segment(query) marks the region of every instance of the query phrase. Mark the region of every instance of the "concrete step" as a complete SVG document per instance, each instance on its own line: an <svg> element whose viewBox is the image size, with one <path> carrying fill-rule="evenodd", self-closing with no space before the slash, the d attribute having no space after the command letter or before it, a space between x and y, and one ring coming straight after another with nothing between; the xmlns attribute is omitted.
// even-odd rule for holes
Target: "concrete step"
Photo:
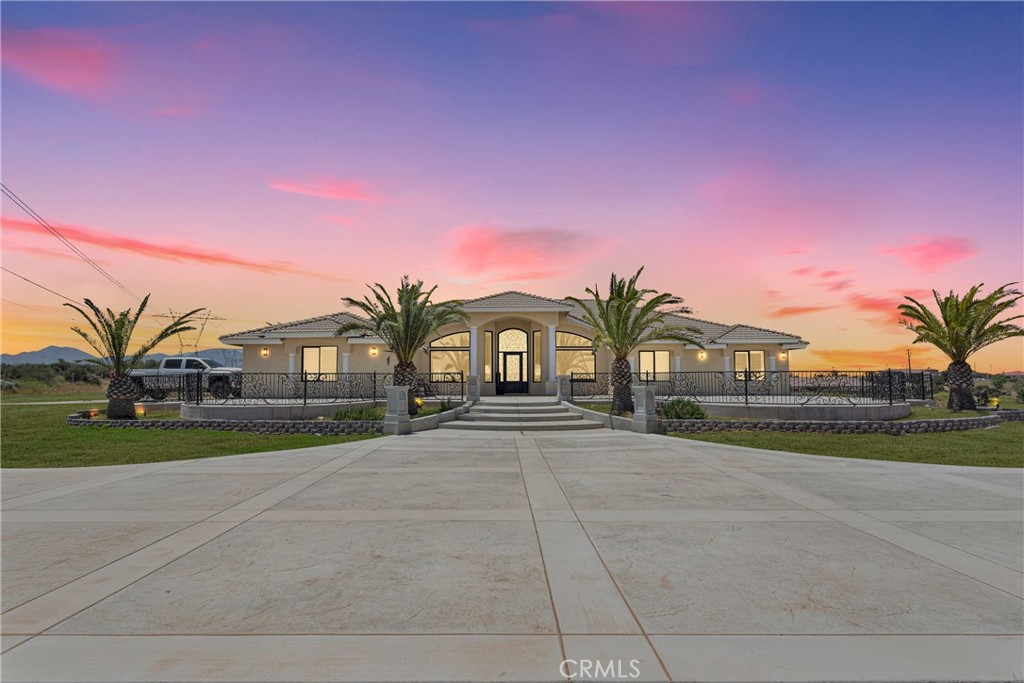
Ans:
<svg viewBox="0 0 1024 683"><path fill-rule="evenodd" d="M514 422L537 422L560 421L570 421L583 419L581 415L568 412L529 413L519 414L493 413L479 413L475 409L467 413L459 416L458 420L475 421Z"/></svg>
<svg viewBox="0 0 1024 683"><path fill-rule="evenodd" d="M604 427L601 423L584 420L568 421L526 422L468 421L457 420L440 424L439 429L451 429L485 431L561 431L591 429L600 429Z"/></svg>
<svg viewBox="0 0 1024 683"><path fill-rule="evenodd" d="M526 407L549 406L557 406L561 404L553 397L493 397L489 396L481 398L476 405L479 406L510 406L526 408Z"/></svg>
<svg viewBox="0 0 1024 683"><path fill-rule="evenodd" d="M472 407L473 412L490 413L496 414L503 413L512 414L543 413L561 410L565 410L564 406L556 404L546 405L517 405L482 403L478 403Z"/></svg>

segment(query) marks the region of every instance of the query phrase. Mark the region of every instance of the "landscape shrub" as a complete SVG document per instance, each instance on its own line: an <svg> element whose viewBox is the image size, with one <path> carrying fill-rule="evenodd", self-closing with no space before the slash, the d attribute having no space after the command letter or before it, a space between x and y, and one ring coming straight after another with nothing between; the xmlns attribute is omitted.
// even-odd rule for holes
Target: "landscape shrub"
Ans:
<svg viewBox="0 0 1024 683"><path fill-rule="evenodd" d="M5 380L0 380L0 391L4 392L17 393L20 385L18 381L12 380Z"/></svg>
<svg viewBox="0 0 1024 683"><path fill-rule="evenodd" d="M106 370L98 366L71 363L62 360L57 362L48 364L20 364L14 365L6 364L0 365L0 379L11 381L26 381L39 383L48 386L52 386L60 382L79 383L94 385L100 385L106 374Z"/></svg>
<svg viewBox="0 0 1024 683"><path fill-rule="evenodd" d="M993 375L990 381L992 386L996 391L997 394L1001 394L1004 387L1009 379L1004 374L1000 373L1000 374Z"/></svg>
<svg viewBox="0 0 1024 683"><path fill-rule="evenodd" d="M662 409L662 414L665 419L704 419L708 416L698 403L687 399L677 399L665 403Z"/></svg>
<svg viewBox="0 0 1024 683"><path fill-rule="evenodd" d="M1024 380L1017 380L1014 385L1014 393L1018 401L1024 404Z"/></svg>
<svg viewBox="0 0 1024 683"><path fill-rule="evenodd" d="M334 414L333 419L337 421L378 421L383 419L386 412L385 407L376 407L364 406L366 407L352 408L339 411Z"/></svg>
<svg viewBox="0 0 1024 683"><path fill-rule="evenodd" d="M973 389L973 394L976 402L979 407L983 407L986 406L990 398L998 395L998 393L988 386L976 385Z"/></svg>

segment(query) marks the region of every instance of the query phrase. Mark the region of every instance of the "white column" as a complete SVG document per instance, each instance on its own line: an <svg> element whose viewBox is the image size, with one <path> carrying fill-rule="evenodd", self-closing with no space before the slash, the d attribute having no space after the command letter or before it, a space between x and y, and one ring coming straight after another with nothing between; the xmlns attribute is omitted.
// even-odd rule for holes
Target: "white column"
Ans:
<svg viewBox="0 0 1024 683"><path fill-rule="evenodd" d="M723 350L723 362L724 376L728 377L730 370L730 357L727 350Z"/></svg>
<svg viewBox="0 0 1024 683"><path fill-rule="evenodd" d="M350 352L342 352L342 374L346 375L349 374L350 368Z"/></svg>
<svg viewBox="0 0 1024 683"><path fill-rule="evenodd" d="M469 375L473 376L478 375L478 369L477 365L478 359L478 326L470 326L470 339L469 343L470 347Z"/></svg>
<svg viewBox="0 0 1024 683"><path fill-rule="evenodd" d="M631 355L628 360L629 360L630 370L632 373L636 373L636 369L637 363L636 356Z"/></svg>
<svg viewBox="0 0 1024 683"><path fill-rule="evenodd" d="M289 375L293 375L295 373L296 355L294 352L288 354L289 359L288 362L288 371Z"/></svg>
<svg viewBox="0 0 1024 683"><path fill-rule="evenodd" d="M682 358L681 354L674 354L674 372L678 373L682 372Z"/></svg>
<svg viewBox="0 0 1024 683"><path fill-rule="evenodd" d="M548 325L548 381L554 381L557 379L556 372L556 325Z"/></svg>
<svg viewBox="0 0 1024 683"><path fill-rule="evenodd" d="M769 365L768 369L771 373L776 371L776 355L769 355Z"/></svg>

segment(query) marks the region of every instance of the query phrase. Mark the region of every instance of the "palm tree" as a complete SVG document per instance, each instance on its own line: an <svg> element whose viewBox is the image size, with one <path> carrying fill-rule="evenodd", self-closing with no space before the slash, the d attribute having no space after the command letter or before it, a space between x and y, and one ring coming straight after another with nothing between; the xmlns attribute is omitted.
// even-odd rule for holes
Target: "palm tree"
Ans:
<svg viewBox="0 0 1024 683"><path fill-rule="evenodd" d="M628 359L633 350L643 344L659 341L677 341L704 347L690 335L700 335L699 330L689 327L664 324L667 313L689 313L689 309L680 307L671 311L658 310L662 305L679 304L681 300L668 293L657 293L651 289L637 289L637 281L643 270L642 266L629 281L611 275L607 300L601 297L597 286L584 290L593 297L593 301L583 301L575 297L565 297L583 309L583 318L595 331L594 345L605 345L612 353L611 383L613 388L612 412L616 414L634 411L634 406L631 392L632 372ZM652 294L656 295L644 302L644 298Z"/></svg>
<svg viewBox="0 0 1024 683"><path fill-rule="evenodd" d="M938 316L912 297L903 297L911 303L900 305L901 322L917 335L913 343L930 343L948 356L951 361L946 372L950 393L947 406L952 411L977 408L973 393L973 370L967 362L968 358L980 349L1002 340L1024 335L1024 328L1011 322L1024 317L1019 315L997 321L996 318L1015 305L1024 295L1020 290L1010 288L1014 283L1005 284L981 299L977 297L983 283L971 288L963 298L951 292L942 298L935 289L933 293L938 311Z"/></svg>
<svg viewBox="0 0 1024 683"><path fill-rule="evenodd" d="M381 284L367 285L374 297L366 296L361 300L350 297L343 297L342 301L347 305L361 310L367 320L344 323L337 331L338 335L355 332L375 335L384 341L395 356L397 361L394 372L394 386L416 387L417 369L414 363L415 353L427 344L430 337L443 327L458 321L468 321L468 315L459 308L463 302L454 300L432 304L430 300L437 286L425 291L422 280L412 284L405 274L397 291L397 306ZM409 413L414 415L417 410L414 393L409 391Z"/></svg>
<svg viewBox="0 0 1024 683"><path fill-rule="evenodd" d="M77 311L89 324L95 337L77 326L70 328L85 340L99 354L99 358L87 360L110 370L110 382L106 394L108 400L107 419L135 419L135 400L137 396L137 389L130 376L130 371L137 367L148 353L161 342L173 335L195 329L191 324L193 316L205 310L199 307L176 318L145 343L132 355L128 356L128 348L134 330L148 303L149 295L145 296L134 314L130 308L116 314L110 309L102 310L89 299L83 299L88 310L70 302L63 305Z"/></svg>

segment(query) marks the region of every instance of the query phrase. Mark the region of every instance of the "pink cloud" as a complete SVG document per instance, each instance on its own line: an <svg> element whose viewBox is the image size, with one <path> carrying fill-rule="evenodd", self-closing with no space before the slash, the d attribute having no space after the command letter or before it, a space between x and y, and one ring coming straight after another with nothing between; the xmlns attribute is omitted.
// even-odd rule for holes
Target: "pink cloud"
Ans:
<svg viewBox="0 0 1024 683"><path fill-rule="evenodd" d="M3 68L14 72L38 85L72 95L94 99L104 94L111 86L116 59L114 47L96 33L85 30L62 28L38 28L22 30L12 29L3 32L2 60Z"/></svg>
<svg viewBox="0 0 1024 683"><path fill-rule="evenodd" d="M789 271L789 273L798 276L806 276L810 275L814 273L816 269L812 267L803 267L795 269Z"/></svg>
<svg viewBox="0 0 1024 683"><path fill-rule="evenodd" d="M880 296L857 293L851 293L846 299L846 304L858 312L868 314L869 318L865 318L866 322L890 331L897 331L899 320L898 306L906 302L902 296Z"/></svg>
<svg viewBox="0 0 1024 683"><path fill-rule="evenodd" d="M347 217L328 215L324 215L326 216L322 216L322 220L333 223L341 225L350 225L353 223L354 219Z"/></svg>
<svg viewBox="0 0 1024 683"><path fill-rule="evenodd" d="M283 274L302 275L346 283L350 280L312 271L293 263L281 261L260 261L243 258L229 253L214 251L188 244L160 244L79 226L52 223L67 239L80 244L89 244L105 249L174 262L187 262L208 265L233 267L270 274ZM32 221L2 217L0 223L4 229L24 233L49 235L45 228Z"/></svg>
<svg viewBox="0 0 1024 683"><path fill-rule="evenodd" d="M308 182L283 179L272 180L268 183L270 188L284 192L331 199L373 203L382 202L383 198L373 192L362 182L329 178L321 178Z"/></svg>
<svg viewBox="0 0 1024 683"><path fill-rule="evenodd" d="M16 244L12 244L10 239L5 239L3 247L4 252L16 252L43 257L47 259L58 259L76 261L81 259L69 250L63 250ZM113 263L102 259L93 259L93 261L99 265L108 266ZM6 220L3 227L7 227Z"/></svg>
<svg viewBox="0 0 1024 683"><path fill-rule="evenodd" d="M783 255L798 255L808 253L812 251L812 249L808 247L795 247L784 250Z"/></svg>
<svg viewBox="0 0 1024 683"><path fill-rule="evenodd" d="M844 279L829 282L823 284L825 289L832 292L838 292L848 288L854 285L854 281L850 279Z"/></svg>
<svg viewBox="0 0 1024 683"><path fill-rule="evenodd" d="M829 310L836 308L836 306L830 305L824 305L822 306L792 306L784 307L768 312L768 317L779 318L790 317Z"/></svg>
<svg viewBox="0 0 1024 683"><path fill-rule="evenodd" d="M566 230L551 228L521 229L506 229L483 225L472 225L451 230L447 235L452 244L449 255L452 266L459 274L473 278L484 277L492 281L545 279L566 273L567 267L589 253L593 245L586 236Z"/></svg>
<svg viewBox="0 0 1024 683"><path fill-rule="evenodd" d="M862 220L864 214L875 209L865 204L865 199L848 185L821 176L811 177L796 175L789 169L754 163L737 167L697 185L692 190L691 215L693 220L714 228L721 237L745 238L751 234L769 233L780 235L779 248L789 255L810 252L824 235L852 226Z"/></svg>
<svg viewBox="0 0 1024 683"><path fill-rule="evenodd" d="M947 265L976 255L977 250L972 242L968 239L950 236L939 236L917 235L915 244L905 246L893 247L884 246L879 248L880 253L896 255L903 259L905 263L923 273L933 273Z"/></svg>

